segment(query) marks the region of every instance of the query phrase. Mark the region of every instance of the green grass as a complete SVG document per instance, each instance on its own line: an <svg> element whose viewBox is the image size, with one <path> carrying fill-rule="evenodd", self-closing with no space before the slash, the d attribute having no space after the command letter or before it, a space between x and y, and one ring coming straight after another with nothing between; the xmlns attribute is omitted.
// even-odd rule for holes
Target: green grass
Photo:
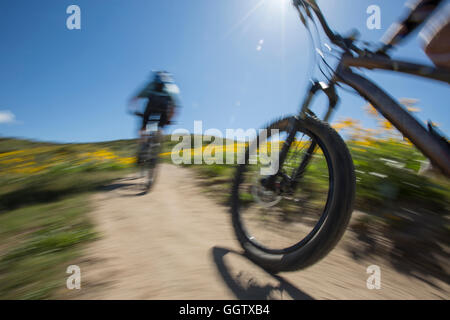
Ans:
<svg viewBox="0 0 450 320"><path fill-rule="evenodd" d="M74 197L45 204L28 206L7 212L0 215L0 233L1 249L0 264L0 299L43 299L51 297L52 290L65 286L66 270L68 263L80 254L81 245L96 237L93 227L86 214L89 210L88 194L81 194Z"/></svg>
<svg viewBox="0 0 450 320"><path fill-rule="evenodd" d="M54 298L53 293L58 289L65 288L67 276L66 269L81 253L84 245L98 236L87 214L91 208L89 200L91 193L112 181L133 171L133 165L123 165L114 160L104 160L78 164L74 160L81 154L103 150L108 150L120 157L132 157L136 148L136 142L132 140L91 144L54 144L12 139L0 139L0 160L18 159L0 168L0 299L41 299ZM18 165L26 161L38 167L45 163L51 165L44 170L31 174L14 172ZM16 154L1 157L1 153L20 151Z"/></svg>
<svg viewBox="0 0 450 320"><path fill-rule="evenodd" d="M450 184L447 178L441 177L431 177L418 174L421 164L426 159L418 150L411 146L399 143L395 140L377 141L373 146L362 148L349 143L356 171L357 181L357 193L356 204L358 209L368 211L378 211L392 207L408 207L412 209L423 208L444 215L449 214L450 204Z"/></svg>

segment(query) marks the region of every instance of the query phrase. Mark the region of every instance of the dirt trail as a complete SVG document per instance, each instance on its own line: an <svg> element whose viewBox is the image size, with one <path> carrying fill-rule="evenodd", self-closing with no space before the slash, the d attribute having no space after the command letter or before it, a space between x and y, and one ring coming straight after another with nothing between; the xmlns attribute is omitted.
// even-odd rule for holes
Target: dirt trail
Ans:
<svg viewBox="0 0 450 320"><path fill-rule="evenodd" d="M67 298L86 299L282 299L449 299L449 284L423 281L397 272L382 261L355 261L344 247L353 239L349 231L342 242L322 261L306 270L274 276L267 273L241 255L241 251L232 231L227 210L204 194L204 189L198 186L192 171L163 163L160 168L157 182L150 194L142 196L136 195L135 180L129 178L116 182L103 192L95 196L95 209L92 213L92 217L102 238L90 245L84 258L78 262L82 273L82 288L65 293ZM381 290L368 290L366 286L367 275L366 268L374 263L381 267Z"/></svg>

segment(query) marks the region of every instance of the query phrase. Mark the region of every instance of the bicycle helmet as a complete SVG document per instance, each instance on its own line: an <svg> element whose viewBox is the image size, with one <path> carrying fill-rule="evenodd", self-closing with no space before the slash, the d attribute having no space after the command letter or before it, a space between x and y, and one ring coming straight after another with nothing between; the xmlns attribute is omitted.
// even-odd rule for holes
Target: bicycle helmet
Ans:
<svg viewBox="0 0 450 320"><path fill-rule="evenodd" d="M152 80L156 83L164 84L169 83L173 83L173 79L170 73L169 73L165 71L157 71L153 73L154 75L154 80Z"/></svg>
<svg viewBox="0 0 450 320"><path fill-rule="evenodd" d="M166 92L169 94L174 95L178 95L180 92L178 87L174 82L172 75L169 72L165 71L155 71L154 74L153 72L154 76L153 82L156 84L161 86L161 90Z"/></svg>

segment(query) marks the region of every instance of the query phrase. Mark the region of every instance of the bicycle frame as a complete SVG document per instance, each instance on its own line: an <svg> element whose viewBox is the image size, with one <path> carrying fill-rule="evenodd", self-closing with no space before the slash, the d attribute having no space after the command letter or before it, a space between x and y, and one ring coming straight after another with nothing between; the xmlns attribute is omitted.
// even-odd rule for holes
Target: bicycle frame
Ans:
<svg viewBox="0 0 450 320"><path fill-rule="evenodd" d="M299 117L304 118L311 112L309 106L315 94L321 91L325 92L330 101L328 111L323 120L328 121L338 100L335 90L336 83L343 83L351 87L370 103L398 130L407 138L448 177L450 177L450 150L448 142L431 130L427 130L422 124L409 113L393 98L374 83L361 75L353 72L352 67L371 69L379 69L405 73L445 82L450 84L450 72L441 69L403 61L395 60L358 49L349 41L332 32L319 8L314 0L301 1L308 16L311 17L310 8L316 14L327 36L332 42L345 50L335 71L333 79L327 84L316 82L311 86L300 110ZM303 162L308 162L311 155L307 153L294 178L294 183L301 174ZM354 57L351 51L357 52L358 56ZM298 7L297 8L303 21L304 19ZM284 149L279 158L283 159ZM286 154L289 147L287 145Z"/></svg>
<svg viewBox="0 0 450 320"><path fill-rule="evenodd" d="M372 58L368 57L361 58L357 58L344 54L335 72L334 77L331 82L326 85L316 82L311 87L299 113L299 117L303 118L311 113L309 107L314 96L321 91L325 92L330 101L327 113L323 120L328 121L337 103L338 98L335 92L335 87L336 83L343 83L351 87L370 103L407 138L446 175L450 177L450 149L447 142L442 141L442 137L437 136L428 130L387 93L371 81L364 77L352 71L351 67L354 66L372 69L376 68L378 69L393 70L413 74L446 82L450 82L450 73L442 70L414 64L377 57Z"/></svg>

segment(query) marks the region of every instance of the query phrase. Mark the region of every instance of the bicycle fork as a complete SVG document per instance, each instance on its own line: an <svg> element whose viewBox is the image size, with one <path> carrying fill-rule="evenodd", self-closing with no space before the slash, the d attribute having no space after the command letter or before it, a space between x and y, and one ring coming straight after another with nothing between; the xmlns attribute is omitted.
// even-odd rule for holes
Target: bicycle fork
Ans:
<svg viewBox="0 0 450 320"><path fill-rule="evenodd" d="M325 122L329 121L339 100L336 93L334 79L328 84L316 81L312 82L308 91L308 94L302 104L299 115L292 118L289 124L288 131L288 136L279 155L278 167L278 171L276 174L264 179L263 185L269 189L274 190L276 177L282 175L281 170L287 157L290 148L295 139L295 137L299 128L299 119L304 119L309 116L316 116L309 108L314 97L319 90L324 92L328 97L329 101L327 112L322 120ZM290 181L289 189L295 190L314 154L317 147L317 142L311 137L312 141L299 165L292 176L288 178Z"/></svg>

